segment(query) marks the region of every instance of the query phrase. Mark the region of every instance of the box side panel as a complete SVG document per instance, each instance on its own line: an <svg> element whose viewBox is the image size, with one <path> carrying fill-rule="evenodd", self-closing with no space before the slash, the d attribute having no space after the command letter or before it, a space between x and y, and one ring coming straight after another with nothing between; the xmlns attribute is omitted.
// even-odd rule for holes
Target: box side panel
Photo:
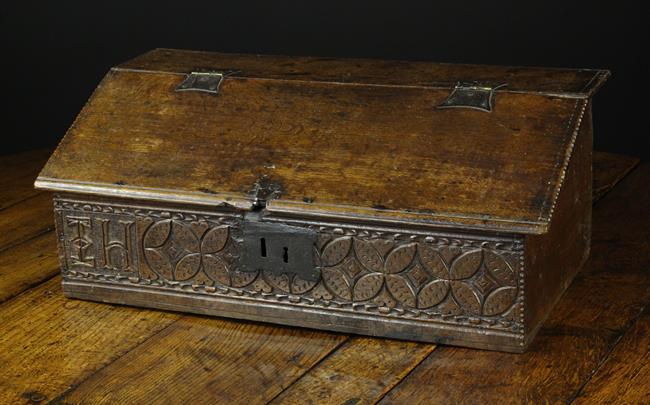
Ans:
<svg viewBox="0 0 650 405"><path fill-rule="evenodd" d="M589 256L591 229L592 193L592 126L591 105L589 105L583 118L565 177L564 183L557 200L548 234L527 236L525 243L525 298L526 302L525 317L526 341L530 342L551 310Z"/></svg>
<svg viewBox="0 0 650 405"><path fill-rule="evenodd" d="M241 268L244 233L243 222L252 214L233 211L202 211L194 207L153 207L146 203L123 200L111 202L59 195L55 201L63 261L64 291L69 297L254 320L346 332L509 351L520 351L524 348L522 275L523 239L510 235L480 234L440 231L379 228L371 225L313 223L276 217L263 219L266 223L311 229L318 236L313 246L314 263L319 275L315 278L302 279L299 273L285 273Z"/></svg>

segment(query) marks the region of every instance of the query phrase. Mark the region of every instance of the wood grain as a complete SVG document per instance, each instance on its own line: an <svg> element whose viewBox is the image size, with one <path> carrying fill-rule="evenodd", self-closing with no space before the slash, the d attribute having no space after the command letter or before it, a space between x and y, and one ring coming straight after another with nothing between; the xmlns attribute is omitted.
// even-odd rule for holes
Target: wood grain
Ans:
<svg viewBox="0 0 650 405"><path fill-rule="evenodd" d="M0 179L0 303L41 282L55 275L59 270L55 236L53 232L46 232L52 227L51 194L35 190L32 183L51 151L44 149L0 157L0 169L4 175Z"/></svg>
<svg viewBox="0 0 650 405"><path fill-rule="evenodd" d="M27 289L55 275L60 271L57 253L56 238L54 232L48 232L13 248L0 252L0 304Z"/></svg>
<svg viewBox="0 0 650 405"><path fill-rule="evenodd" d="M435 351L392 391L384 398L383 403L416 403L426 401L444 403L565 402L572 398L633 322L650 299L650 279L646 276L650 255L650 165L646 164L636 169L599 203L594 211L593 246L590 260L555 308L528 353L516 355L444 347Z"/></svg>
<svg viewBox="0 0 650 405"><path fill-rule="evenodd" d="M33 188L34 177L31 174L27 176L17 177L15 179L3 181L0 191L0 211L21 202L22 201L35 196L41 192L41 190L37 190Z"/></svg>
<svg viewBox="0 0 650 405"><path fill-rule="evenodd" d="M429 354L434 350L437 346L410 342L354 337L316 366L274 400L273 404L369 404L374 403L389 391Z"/></svg>
<svg viewBox="0 0 650 405"><path fill-rule="evenodd" d="M51 153L50 149L39 149L18 154L0 157L0 172L4 174L0 178L0 210L8 207L26 199L34 196L40 192L34 189L33 184L35 178Z"/></svg>
<svg viewBox="0 0 650 405"><path fill-rule="evenodd" d="M490 113L461 108L435 109L449 95L449 90L406 87L335 85L330 83L227 78L221 86L218 96L202 93L173 91L184 77L175 74L113 70L103 80L39 176L39 187L65 192L72 187L109 196L146 197L160 201L211 198L213 204L222 203L250 209L253 200L252 191L262 179L278 186L282 191L266 205L271 212L349 216L406 222L416 219L423 223L541 233L547 228L555 191L560 188L567 152L587 101L519 93L498 94L497 107Z"/></svg>
<svg viewBox="0 0 650 405"><path fill-rule="evenodd" d="M307 370L346 340L347 336L294 328L273 327L266 325L187 316L88 379L63 397L64 402L102 404L128 403L253 404L263 404L278 394Z"/></svg>
<svg viewBox="0 0 650 405"><path fill-rule="evenodd" d="M61 294L61 277L55 277L15 298L0 305L0 399L0 403L9 404L50 400L71 386L78 384L102 367L110 363L167 326L176 319L179 315L67 299Z"/></svg>
<svg viewBox="0 0 650 405"><path fill-rule="evenodd" d="M38 235L53 229L52 196L50 193L42 192L35 196L27 199L19 204L13 205L5 209L0 211L0 248L0 252Z"/></svg>
<svg viewBox="0 0 650 405"><path fill-rule="evenodd" d="M595 202L604 196L608 192L624 177L634 168L639 164L639 158L611 153L595 151L593 155L593 198Z"/></svg>
<svg viewBox="0 0 650 405"><path fill-rule="evenodd" d="M577 404L592 404L596 403L619 404L645 404L650 403L650 306L646 306L644 312L628 331L605 362L581 391L575 402Z"/></svg>

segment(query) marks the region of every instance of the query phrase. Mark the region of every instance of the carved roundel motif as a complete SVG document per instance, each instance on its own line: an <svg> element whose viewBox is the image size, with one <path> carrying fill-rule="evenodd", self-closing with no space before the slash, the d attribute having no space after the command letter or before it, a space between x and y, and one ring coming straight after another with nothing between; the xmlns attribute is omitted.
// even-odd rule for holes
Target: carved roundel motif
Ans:
<svg viewBox="0 0 650 405"><path fill-rule="evenodd" d="M228 240L229 232L227 226L219 226L205 230L205 226L194 226L173 220L162 220L151 225L145 234L143 240L144 255L148 265L164 279L181 281L194 278L202 267L210 278L228 285L230 285L227 264L216 253L223 250Z"/></svg>
<svg viewBox="0 0 650 405"><path fill-rule="evenodd" d="M512 266L500 253L482 248L463 249L452 246L432 246L425 243L403 242L388 243L384 240L365 240L354 237L346 236L335 238L324 245L321 253L322 275L325 286L335 295L346 301L388 303L399 303L404 307L426 310L438 307L447 312L477 316L495 316L503 313L514 305L518 293L516 273Z"/></svg>

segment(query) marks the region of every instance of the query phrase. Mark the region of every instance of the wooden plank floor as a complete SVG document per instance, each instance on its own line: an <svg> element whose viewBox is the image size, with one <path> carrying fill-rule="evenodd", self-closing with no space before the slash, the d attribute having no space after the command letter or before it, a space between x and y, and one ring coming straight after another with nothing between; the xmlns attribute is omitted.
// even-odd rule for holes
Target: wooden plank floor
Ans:
<svg viewBox="0 0 650 405"><path fill-rule="evenodd" d="M507 403L650 403L650 165L628 157L597 152L594 157L594 226L591 258L551 314L528 353L519 355L372 338L151 310L65 299L61 292L49 194L32 190L32 181L49 152L36 151L0 158L0 336L0 404L33 403L177 404L222 403L332 404Z"/></svg>

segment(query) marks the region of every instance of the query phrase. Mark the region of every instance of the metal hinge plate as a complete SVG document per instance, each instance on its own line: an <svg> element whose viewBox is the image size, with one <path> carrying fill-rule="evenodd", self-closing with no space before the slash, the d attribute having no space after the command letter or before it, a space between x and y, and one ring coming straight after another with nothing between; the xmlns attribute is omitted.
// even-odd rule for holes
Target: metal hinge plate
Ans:
<svg viewBox="0 0 650 405"><path fill-rule="evenodd" d="M187 91L196 91L214 94L218 94L219 89L224 77L224 73L220 72L192 72L186 76L185 79L177 86L176 91L180 92Z"/></svg>
<svg viewBox="0 0 650 405"><path fill-rule="evenodd" d="M458 82L449 95L437 108L441 109L448 108L469 108L487 112L491 112L494 108L495 96L495 90L506 86L506 84L500 84L495 86L491 85L487 85L479 82Z"/></svg>

